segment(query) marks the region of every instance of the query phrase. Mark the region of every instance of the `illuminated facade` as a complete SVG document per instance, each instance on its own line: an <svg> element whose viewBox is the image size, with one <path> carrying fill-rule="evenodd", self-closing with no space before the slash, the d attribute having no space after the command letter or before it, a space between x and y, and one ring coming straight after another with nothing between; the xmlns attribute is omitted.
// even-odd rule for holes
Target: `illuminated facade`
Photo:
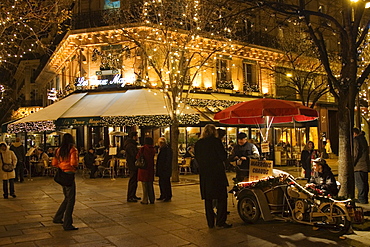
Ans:
<svg viewBox="0 0 370 247"><path fill-rule="evenodd" d="M115 10L129 9L144 1L81 0L76 2L73 12L73 27L59 44L54 52L35 80L39 92L38 97L42 99L42 106L46 106L76 90L106 89L119 89L133 87L156 88L164 88L163 83L168 84L172 83L170 76L172 70L163 68L164 76L160 79L159 74L151 63L152 57L156 57L158 61L168 55L160 49L165 43L187 38L187 32L171 29L165 39L160 42L160 34L161 28L140 23L123 23L113 22ZM198 53L202 55L195 59L189 75L194 75L194 79L187 85L183 89L192 93L210 93L224 94L224 99L232 101L237 97L248 100L258 97L274 97L295 100L300 99L295 91L289 91L283 82L295 72L285 57L283 51L276 48L276 40L270 37L283 35L282 31L278 29L269 35L261 35L267 27L256 25L246 18L242 31L239 35L251 38L245 42L222 38L212 38L208 35L194 35L193 39L184 44L193 55ZM274 144L283 141L302 147L307 138L308 133L304 133L304 128L294 131L291 126L287 128L276 128ZM323 109L319 108L321 118L318 126L311 129L310 137L318 146L320 139L319 132L329 132L328 119L332 117L327 108ZM188 143L188 134L196 135L200 130L188 129L197 127L188 127L181 130L184 145ZM313 63L313 58L301 57L300 62L302 71L307 70L304 64ZM141 45L152 48L152 54L144 54L142 49L138 48L138 36ZM197 65L208 52L210 56L200 69ZM326 95L320 99L326 103L334 102L330 95ZM250 129L251 137L257 138L259 132L255 129ZM231 137L236 135L237 129L228 129ZM325 80L322 71L318 71L318 80ZM284 72L278 73L280 67ZM97 139L102 135L95 134ZM176 54L175 48L173 54L173 58ZM136 40L129 39L134 36ZM234 140L234 136L229 139Z"/></svg>

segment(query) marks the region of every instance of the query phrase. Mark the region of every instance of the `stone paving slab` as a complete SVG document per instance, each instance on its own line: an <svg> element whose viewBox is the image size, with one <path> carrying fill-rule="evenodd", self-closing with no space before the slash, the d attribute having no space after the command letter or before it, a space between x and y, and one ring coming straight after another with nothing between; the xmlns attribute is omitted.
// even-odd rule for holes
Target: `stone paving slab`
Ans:
<svg viewBox="0 0 370 247"><path fill-rule="evenodd" d="M77 199L74 214L74 226L81 228L77 231L64 232L61 225L52 223L52 217L63 198L61 187L53 182L51 177L37 177L30 181L16 184L17 198L0 199L0 210L1 214L0 229L0 246L85 246L89 247L100 246L143 246L147 247L168 246L259 246L366 246L370 246L370 237L367 231L356 231L354 235L348 235L346 240L340 239L323 230L313 232L312 227L297 224L280 222L276 221L268 222L261 221L255 224L245 224L238 216L235 199L229 198L229 211L228 222L233 223L233 227L229 229L208 229L204 213L204 204L200 197L198 179L197 175L180 176L184 182L174 183L173 190L173 200L169 203L156 201L154 205L142 205L138 203L127 203L126 198L128 178L118 178L112 181L108 178L90 179L83 179L77 175ZM159 190L158 185L155 183L155 192L158 198ZM142 189L139 183L138 196L142 195ZM230 182L233 174L229 173Z"/></svg>

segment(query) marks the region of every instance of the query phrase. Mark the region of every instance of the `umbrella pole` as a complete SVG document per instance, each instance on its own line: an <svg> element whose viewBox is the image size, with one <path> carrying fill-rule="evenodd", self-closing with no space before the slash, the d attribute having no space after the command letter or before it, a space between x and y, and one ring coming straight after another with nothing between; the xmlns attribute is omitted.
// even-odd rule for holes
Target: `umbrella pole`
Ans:
<svg viewBox="0 0 370 247"><path fill-rule="evenodd" d="M297 141L297 135L296 126L296 122L293 116L293 124L295 135L296 143ZM300 177L300 171L299 162L295 162L297 163L295 164L297 169L297 174L299 175L296 175ZM291 152L292 154L293 147L293 143L291 143Z"/></svg>

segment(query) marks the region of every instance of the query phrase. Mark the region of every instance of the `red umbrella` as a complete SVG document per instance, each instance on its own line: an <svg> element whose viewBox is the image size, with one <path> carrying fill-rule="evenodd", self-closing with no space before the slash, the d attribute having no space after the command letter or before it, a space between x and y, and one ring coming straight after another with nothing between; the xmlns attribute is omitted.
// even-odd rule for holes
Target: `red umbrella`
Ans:
<svg viewBox="0 0 370 247"><path fill-rule="evenodd" d="M214 119L227 124L266 124L281 123L302 122L311 121L318 118L318 114L316 110L302 105L302 104L290 101L266 98L254 100L240 103L225 109L215 114Z"/></svg>

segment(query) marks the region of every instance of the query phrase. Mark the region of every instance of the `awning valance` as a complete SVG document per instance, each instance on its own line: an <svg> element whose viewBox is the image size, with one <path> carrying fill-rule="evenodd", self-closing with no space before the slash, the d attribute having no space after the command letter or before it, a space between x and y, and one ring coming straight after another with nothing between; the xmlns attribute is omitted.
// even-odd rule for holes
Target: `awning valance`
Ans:
<svg viewBox="0 0 370 247"><path fill-rule="evenodd" d="M49 106L29 116L8 125L7 131L11 133L54 130L59 126L84 125L101 126L120 126L127 125L131 126L135 125L142 126L166 126L171 124L169 108L165 99L166 96L158 90L142 89L136 89L132 90L111 92L93 92L72 94L64 99ZM199 112L184 104L180 104L178 115L181 124L194 124L199 123Z"/></svg>

